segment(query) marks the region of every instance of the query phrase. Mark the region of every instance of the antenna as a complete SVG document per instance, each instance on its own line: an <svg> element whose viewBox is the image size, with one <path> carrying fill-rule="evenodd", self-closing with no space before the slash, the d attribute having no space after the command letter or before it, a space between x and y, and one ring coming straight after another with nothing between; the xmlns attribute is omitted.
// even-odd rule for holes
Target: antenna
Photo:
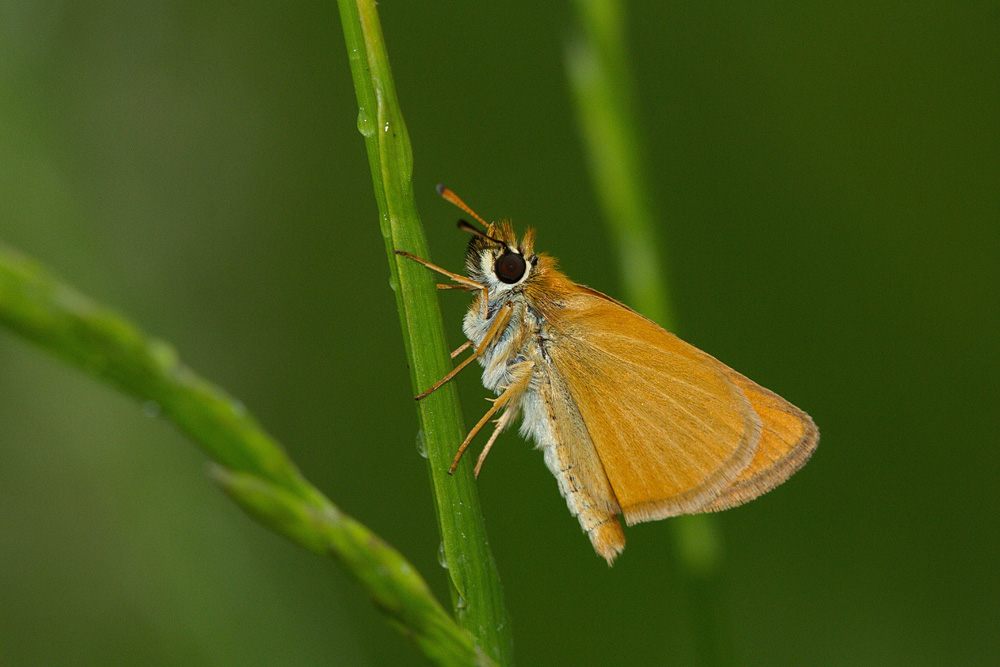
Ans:
<svg viewBox="0 0 1000 667"><path fill-rule="evenodd" d="M467 213L489 229L491 225L475 212L456 195L449 189L439 183L436 188L440 196L454 205Z"/></svg>

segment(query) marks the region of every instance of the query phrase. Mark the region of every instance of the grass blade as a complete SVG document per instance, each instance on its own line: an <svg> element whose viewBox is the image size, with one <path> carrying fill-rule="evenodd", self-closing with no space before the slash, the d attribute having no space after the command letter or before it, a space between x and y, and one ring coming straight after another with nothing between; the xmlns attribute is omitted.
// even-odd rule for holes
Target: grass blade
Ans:
<svg viewBox="0 0 1000 667"><path fill-rule="evenodd" d="M427 269L393 253L397 248L428 258L427 244L414 202L412 186L412 151L396 94L374 0L338 0L359 108L358 127L365 139L378 210L409 363L414 394L430 386L452 369L435 287ZM464 438L464 424L455 388L450 383L418 403L418 418L425 443L432 485L455 612L460 624L474 636L482 649L501 665L512 663L512 643L499 575L489 546L469 460L464 462L452 477L446 473L455 448Z"/></svg>

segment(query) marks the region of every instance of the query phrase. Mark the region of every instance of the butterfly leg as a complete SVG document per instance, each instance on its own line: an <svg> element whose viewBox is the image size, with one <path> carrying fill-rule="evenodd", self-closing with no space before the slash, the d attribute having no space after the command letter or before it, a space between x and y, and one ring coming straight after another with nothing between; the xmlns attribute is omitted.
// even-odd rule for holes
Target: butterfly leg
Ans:
<svg viewBox="0 0 1000 667"><path fill-rule="evenodd" d="M513 409L509 408L496 421L496 426L477 460L474 470L474 475L477 479L484 461L502 430L503 432L516 415L516 413Z"/></svg>
<svg viewBox="0 0 1000 667"><path fill-rule="evenodd" d="M478 290L485 289L485 286L464 276L449 271L431 263L406 251L398 250L394 250L395 254L403 256L417 262L431 270L441 274L462 285L472 290Z"/></svg>
<svg viewBox="0 0 1000 667"><path fill-rule="evenodd" d="M450 353L450 357L453 359L457 357L460 353L467 349L472 345L472 341L467 341L454 351Z"/></svg>
<svg viewBox="0 0 1000 667"><path fill-rule="evenodd" d="M518 401L529 385L536 364L531 361L523 361L510 367L510 372L514 379L493 403L493 405L473 428L460 446L449 469L449 474L453 473L469 444L474 437L497 411L509 403Z"/></svg>
<svg viewBox="0 0 1000 667"><path fill-rule="evenodd" d="M483 350L487 349L505 329L511 318L512 305L508 303L498 311L491 326L480 345L475 348L474 352L443 377L435 383L431 387L415 397L415 400L421 400L429 395L453 378L475 359L482 355ZM471 345L471 341L461 346L451 354L452 358Z"/></svg>
<svg viewBox="0 0 1000 667"><path fill-rule="evenodd" d="M468 357L456 366L447 374L435 383L429 388L423 392L415 396L415 400L422 400L456 376L462 370L477 358L478 354L474 353Z"/></svg>
<svg viewBox="0 0 1000 667"><path fill-rule="evenodd" d="M412 254L408 252L400 250L394 250L395 254L403 256L419 263L429 269L447 277L459 284L458 286L437 285L437 289L451 289L458 288L473 291L477 290L481 292L481 308L482 316L485 320L488 312L488 291L486 286L461 275L451 272Z"/></svg>

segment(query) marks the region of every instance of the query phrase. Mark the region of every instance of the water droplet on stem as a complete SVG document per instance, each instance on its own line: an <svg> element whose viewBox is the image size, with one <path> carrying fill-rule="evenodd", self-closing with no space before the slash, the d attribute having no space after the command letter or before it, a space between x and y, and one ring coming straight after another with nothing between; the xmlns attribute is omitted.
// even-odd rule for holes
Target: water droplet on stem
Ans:
<svg viewBox="0 0 1000 667"><path fill-rule="evenodd" d="M357 126L359 131L363 136L368 137L372 136L375 132L375 126L369 117L366 110L362 107L359 110L357 121Z"/></svg>

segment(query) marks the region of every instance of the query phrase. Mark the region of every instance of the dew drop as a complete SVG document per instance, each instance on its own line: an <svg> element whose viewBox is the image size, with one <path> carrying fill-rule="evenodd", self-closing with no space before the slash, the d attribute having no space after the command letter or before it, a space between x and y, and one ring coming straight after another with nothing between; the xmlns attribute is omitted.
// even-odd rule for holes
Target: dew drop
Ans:
<svg viewBox="0 0 1000 667"><path fill-rule="evenodd" d="M428 458L428 454L427 449L426 442L423 430L418 430L416 440L416 448L419 455L424 459Z"/></svg>
<svg viewBox="0 0 1000 667"><path fill-rule="evenodd" d="M375 127L368 115L366 110L362 107L359 110L357 121L357 126L359 131L363 136L368 137L372 136L375 131Z"/></svg>
<svg viewBox="0 0 1000 667"><path fill-rule="evenodd" d="M439 546L438 553L438 561L442 568L448 569L448 563L445 548L444 542L442 541Z"/></svg>

